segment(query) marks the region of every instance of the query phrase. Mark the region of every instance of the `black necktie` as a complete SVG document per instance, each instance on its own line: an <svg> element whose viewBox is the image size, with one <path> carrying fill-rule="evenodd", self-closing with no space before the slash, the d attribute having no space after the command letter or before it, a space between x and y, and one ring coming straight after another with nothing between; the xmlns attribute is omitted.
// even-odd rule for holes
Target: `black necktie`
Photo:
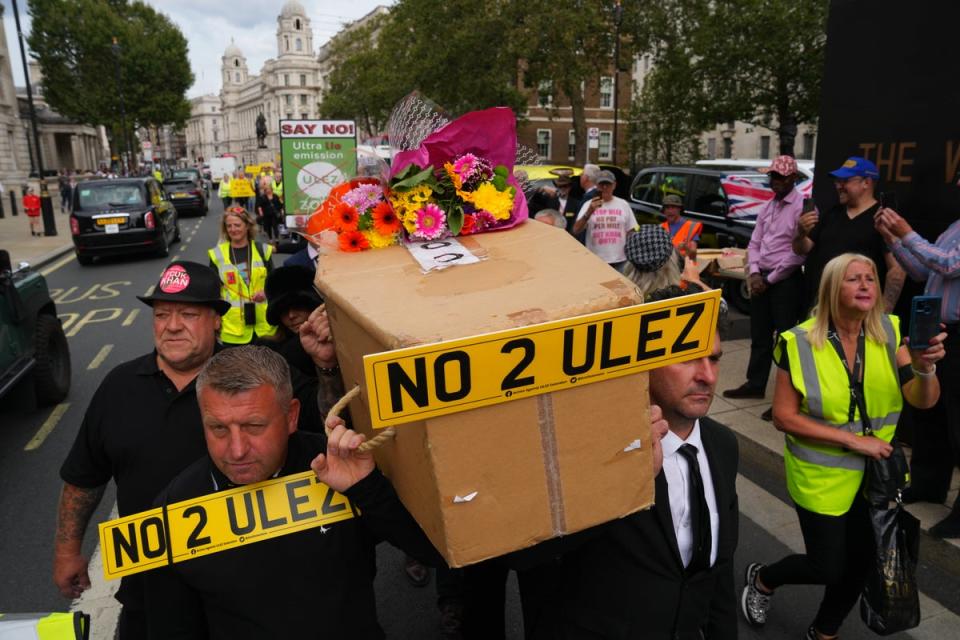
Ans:
<svg viewBox="0 0 960 640"><path fill-rule="evenodd" d="M698 449L690 444L684 444L679 447L678 452L687 461L689 469L689 505L691 517L692 535L692 555L687 570L691 573L709 568L712 543L712 534L709 508L706 501L704 487L697 456Z"/></svg>

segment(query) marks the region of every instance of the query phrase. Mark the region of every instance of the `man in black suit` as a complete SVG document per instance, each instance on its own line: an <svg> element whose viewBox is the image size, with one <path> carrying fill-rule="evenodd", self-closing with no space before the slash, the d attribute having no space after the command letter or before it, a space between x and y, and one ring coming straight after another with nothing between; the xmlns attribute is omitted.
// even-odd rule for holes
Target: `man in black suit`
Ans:
<svg viewBox="0 0 960 640"><path fill-rule="evenodd" d="M697 360L669 365L650 372L650 402L659 405L670 429L662 441L663 470L655 477L655 507L569 537L560 543L567 551L554 565L555 592L531 594L536 602L548 604L526 620L533 622L527 637L558 639L731 639L737 637L736 599L732 564L738 536L738 503L735 485L738 461L737 439L727 427L705 417L710 406L718 374L721 347L718 335L711 355Z"/></svg>

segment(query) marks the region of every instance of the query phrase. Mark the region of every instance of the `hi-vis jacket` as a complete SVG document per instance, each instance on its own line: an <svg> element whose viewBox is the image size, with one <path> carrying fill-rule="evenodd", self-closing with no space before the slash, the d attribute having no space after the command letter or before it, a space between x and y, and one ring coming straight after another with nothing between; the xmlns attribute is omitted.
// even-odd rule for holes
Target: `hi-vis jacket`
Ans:
<svg viewBox="0 0 960 640"><path fill-rule="evenodd" d="M222 282L221 297L230 304L231 308L222 318L221 341L228 344L248 344L255 335L265 337L273 335L277 328L266 321L267 301L254 303L253 298L255 293L264 291L267 274L266 261L270 259L273 249L271 245L263 245L264 255L260 254L260 247L255 243L250 243L249 283L244 280L238 267L230 262L230 242L223 242L208 251L210 259L216 266ZM251 325L244 324L243 303L255 304L255 324Z"/></svg>
<svg viewBox="0 0 960 640"><path fill-rule="evenodd" d="M702 223L686 220L671 238L672 244L677 248L681 255L685 255L686 247L686 243L690 240L699 237L702 231ZM669 223L665 221L659 225L669 233L671 232Z"/></svg>
<svg viewBox="0 0 960 640"><path fill-rule="evenodd" d="M226 198L231 197L230 186L230 179L221 179L218 189L218 196L221 198Z"/></svg>
<svg viewBox="0 0 960 640"><path fill-rule="evenodd" d="M812 318L783 334L774 359L780 361L780 350L785 347L792 384L802 396L801 412L824 425L862 435L863 426L858 409L848 422L851 397L848 372L832 345L828 341L819 349L814 348L805 336L814 323ZM792 499L803 508L822 515L842 515L849 510L860 487L865 467L865 457L839 447L786 434L785 459L787 486ZM878 343L866 338L863 365L863 386L865 403L873 435L887 442L893 438L903 401L896 360L896 351L900 341L899 318L884 315L882 323L888 337L886 343Z"/></svg>
<svg viewBox="0 0 960 640"><path fill-rule="evenodd" d="M90 630L90 616L77 611L69 613L29 614L0 614L0 640L17 640L37 638L41 640L78 640L87 638Z"/></svg>

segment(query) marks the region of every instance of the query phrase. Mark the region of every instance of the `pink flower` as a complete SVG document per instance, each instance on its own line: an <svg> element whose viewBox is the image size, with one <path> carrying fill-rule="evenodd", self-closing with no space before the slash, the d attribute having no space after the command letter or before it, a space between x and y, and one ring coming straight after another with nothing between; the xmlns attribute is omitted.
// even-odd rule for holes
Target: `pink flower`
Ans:
<svg viewBox="0 0 960 640"><path fill-rule="evenodd" d="M362 184L343 195L342 200L356 208L361 213L365 212L380 202L382 197L382 190L379 185L369 184Z"/></svg>
<svg viewBox="0 0 960 640"><path fill-rule="evenodd" d="M462 179L467 179L471 176L478 159L474 154L467 153L456 159L453 164L454 170Z"/></svg>
<svg viewBox="0 0 960 640"><path fill-rule="evenodd" d="M439 238L447 231L445 222L446 216L445 212L436 204L430 203L415 212L416 219L415 224L416 229L411 235L427 240L431 240Z"/></svg>
<svg viewBox="0 0 960 640"><path fill-rule="evenodd" d="M498 221L490 212L483 210L477 210L474 215L474 226L473 233L478 233L496 225Z"/></svg>

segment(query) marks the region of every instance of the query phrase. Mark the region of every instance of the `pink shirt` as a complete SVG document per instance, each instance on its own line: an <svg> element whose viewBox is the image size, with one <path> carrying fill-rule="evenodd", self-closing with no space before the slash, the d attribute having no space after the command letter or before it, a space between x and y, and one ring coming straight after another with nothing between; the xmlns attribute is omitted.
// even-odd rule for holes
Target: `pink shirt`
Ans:
<svg viewBox="0 0 960 640"><path fill-rule="evenodd" d="M795 254L792 249L792 241L803 206L803 195L795 188L781 200L774 198L767 203L758 215L755 228L748 246L748 258L749 274L767 272L767 282L773 284L786 278L804 262L805 256Z"/></svg>

